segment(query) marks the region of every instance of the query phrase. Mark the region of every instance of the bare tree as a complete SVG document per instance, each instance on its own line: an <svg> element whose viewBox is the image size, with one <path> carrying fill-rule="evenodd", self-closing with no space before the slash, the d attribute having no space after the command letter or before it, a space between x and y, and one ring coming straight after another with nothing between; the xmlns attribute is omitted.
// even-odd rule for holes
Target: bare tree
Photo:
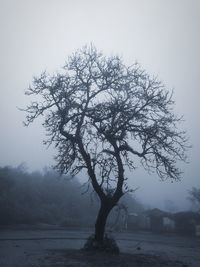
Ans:
<svg viewBox="0 0 200 267"><path fill-rule="evenodd" d="M190 191L189 189L189 200L193 202L199 211L200 211L200 188L193 187Z"/></svg>
<svg viewBox="0 0 200 267"><path fill-rule="evenodd" d="M105 57L91 45L77 51L69 57L67 62L61 72L54 75L49 75L45 72L33 80L33 85L26 91L27 95L39 97L26 108L27 115L25 124L29 126L39 115L44 117L43 125L46 129L48 138L44 143L50 145L54 144L57 149L56 166L61 173L71 172L74 176L83 169L86 169L89 177L88 181L93 187L99 198L101 203L95 226L95 238L98 243L103 241L106 222L109 213L123 195L128 191L126 172L127 167L132 171L135 167L136 157L146 170L155 170L162 179L170 178L175 180L180 179L181 172L176 166L177 160L185 160L186 141L185 132L177 130L177 125L181 119L175 116L172 109L174 103L171 96L162 83L155 78L151 78L138 64L126 67L118 56Z"/></svg>

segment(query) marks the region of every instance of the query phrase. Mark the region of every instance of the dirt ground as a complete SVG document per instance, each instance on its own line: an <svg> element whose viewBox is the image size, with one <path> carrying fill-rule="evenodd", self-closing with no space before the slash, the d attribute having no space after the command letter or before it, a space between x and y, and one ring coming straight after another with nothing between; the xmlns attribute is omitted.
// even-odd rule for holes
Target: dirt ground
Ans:
<svg viewBox="0 0 200 267"><path fill-rule="evenodd" d="M150 255L144 254L132 254L122 253L118 255L114 255L103 252L88 252L77 250L65 250L61 251L54 251L51 256L47 256L41 265L41 267L82 267L184 267L189 266L179 261L172 261L168 259L164 259L163 257L159 256Z"/></svg>
<svg viewBox="0 0 200 267"><path fill-rule="evenodd" d="M200 267L200 237L185 237L173 235L161 234L154 234L146 232L134 232L112 233L113 237L116 239L121 251L120 255L112 255L104 253L92 253L79 250L83 247L87 237L91 234L91 230L75 230L53 229L6 229L0 230L0 267L80 267L115 267L166 267Z"/></svg>

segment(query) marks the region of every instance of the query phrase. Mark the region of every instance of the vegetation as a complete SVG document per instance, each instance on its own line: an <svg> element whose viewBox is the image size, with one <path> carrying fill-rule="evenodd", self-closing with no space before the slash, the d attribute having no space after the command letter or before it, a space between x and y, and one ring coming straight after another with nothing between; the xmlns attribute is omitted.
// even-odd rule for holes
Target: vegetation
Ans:
<svg viewBox="0 0 200 267"><path fill-rule="evenodd" d="M50 170L46 170L43 174L39 172L29 173L22 168L0 167L0 225L21 224L35 224L40 223L61 225L65 227L79 227L84 226L89 227L93 226L99 205L97 197L91 190L89 194L82 194L86 190L77 179L70 179L70 177L60 175L54 171ZM123 206L126 206L129 212L142 210L142 205L140 204L129 195L127 195L123 201ZM110 217L110 226L114 227L115 221L118 215L118 209L116 209Z"/></svg>
<svg viewBox="0 0 200 267"><path fill-rule="evenodd" d="M12 168L6 167L4 168L0 168L0 186L1 190L0 197L0 209L1 213L0 220L0 224L22 223L26 224L43 223L56 224L63 223L67 226L74 226L88 223L88 225L94 221L93 216L95 216L97 205L90 205L90 213L85 214L84 210L87 210L89 203L89 197L83 196L81 194L82 189L80 184L77 179L66 181L70 177L61 177L56 173L52 171L47 171L43 174L38 172L28 173L19 168Z"/></svg>
<svg viewBox="0 0 200 267"><path fill-rule="evenodd" d="M26 92L33 100L25 110L27 114L27 119L25 123L27 126L40 116L44 117L43 125L47 131L48 139L44 142L48 145L53 145L57 148L56 167L62 174L70 171L72 175L79 173L83 169L87 170L88 176L88 181L92 186L100 200L100 207L95 225L95 238L96 242L102 243L104 239L105 226L109 214L124 194L130 190L127 185L126 168L134 170L138 158L144 168L150 171L155 171L162 178L180 179L181 172L177 167L177 160L185 160L186 140L184 132L178 130L177 126L181 119L174 115L172 107L174 103L171 95L162 83L155 78L151 78L137 63L127 67L118 56L106 57L92 46L76 51L68 60L62 71L54 75L49 75L45 72L39 77L35 77L32 85Z"/></svg>

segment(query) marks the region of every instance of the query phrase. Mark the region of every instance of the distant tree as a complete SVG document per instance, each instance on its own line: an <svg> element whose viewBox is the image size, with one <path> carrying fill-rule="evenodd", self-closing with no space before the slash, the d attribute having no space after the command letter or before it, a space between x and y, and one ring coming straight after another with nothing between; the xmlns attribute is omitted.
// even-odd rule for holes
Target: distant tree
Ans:
<svg viewBox="0 0 200 267"><path fill-rule="evenodd" d="M35 77L32 86L27 89L26 94L33 97L37 97L25 110L27 114L25 125L29 126L37 117L44 116L43 125L46 129L48 138L44 143L50 145L54 144L58 152L56 158L57 163L56 168L62 173L70 172L75 175L85 168L88 174L88 181L93 187L99 198L101 203L95 226L95 239L99 244L103 241L107 217L112 209L123 195L129 190L125 173L126 167L134 171L136 158L139 158L143 167L148 170L155 170L162 179L169 178L179 180L181 172L176 166L177 160L185 160L186 143L185 132L177 130L177 125L181 119L175 116L172 109L174 103L171 95L160 81L151 77L136 64L127 67L118 56L105 57L92 46L81 48L70 56L62 71L51 76L44 71L40 77Z"/></svg>
<svg viewBox="0 0 200 267"><path fill-rule="evenodd" d="M200 212L200 188L193 187L190 191L189 189L189 198L195 205Z"/></svg>
<svg viewBox="0 0 200 267"><path fill-rule="evenodd" d="M90 195L88 194L81 195L82 189L81 185L77 179L69 179L69 177L64 176L60 177L58 173L50 169L42 173L36 172L30 173L20 166L18 168L6 167L0 167L0 225L23 224L31 224L40 223L55 224L69 226L81 225L90 226L94 223L94 219L96 215L99 203L91 203Z"/></svg>

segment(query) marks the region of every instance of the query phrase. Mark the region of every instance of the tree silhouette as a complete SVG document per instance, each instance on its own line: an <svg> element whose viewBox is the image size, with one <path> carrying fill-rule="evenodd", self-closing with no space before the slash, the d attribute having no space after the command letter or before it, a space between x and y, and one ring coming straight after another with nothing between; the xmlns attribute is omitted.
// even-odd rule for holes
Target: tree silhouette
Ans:
<svg viewBox="0 0 200 267"><path fill-rule="evenodd" d="M162 83L155 78L151 78L137 63L127 67L118 56L105 57L102 53L97 51L95 47L91 45L78 50L68 58L67 62L61 72L51 76L45 72L39 77L35 77L32 86L26 91L27 95L39 97L24 109L27 113L25 125L29 126L37 117L44 116L43 125L46 129L48 137L44 144L53 145L57 148L56 167L62 173L70 172L75 175L85 168L88 174L88 181L93 187L99 198L101 203L95 226L95 238L97 242L103 242L106 221L109 213L123 195L129 190L125 173L126 169L134 170L137 157L146 170L155 170L161 178L180 179L181 172L176 166L177 160L185 160L186 143L185 132L177 130L177 126L181 119L175 116L172 109L174 103L171 95Z"/></svg>
<svg viewBox="0 0 200 267"><path fill-rule="evenodd" d="M200 188L192 187L191 191L190 189L189 192L189 200L193 202L199 211L200 209Z"/></svg>

